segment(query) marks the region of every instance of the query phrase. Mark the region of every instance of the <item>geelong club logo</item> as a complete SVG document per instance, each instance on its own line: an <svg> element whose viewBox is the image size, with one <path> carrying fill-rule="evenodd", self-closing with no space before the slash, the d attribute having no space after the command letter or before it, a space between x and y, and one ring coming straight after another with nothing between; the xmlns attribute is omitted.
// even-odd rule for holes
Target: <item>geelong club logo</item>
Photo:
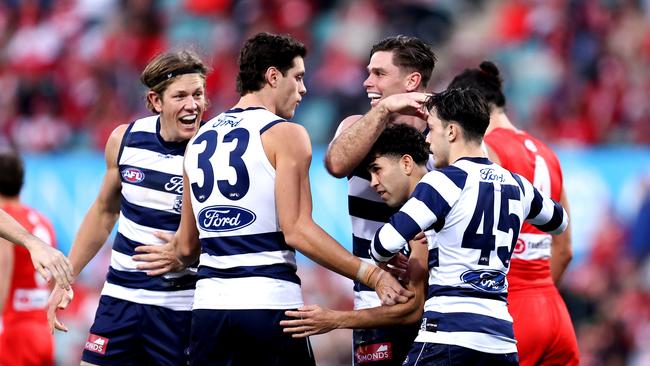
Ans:
<svg viewBox="0 0 650 366"><path fill-rule="evenodd" d="M499 293L505 290L507 286L505 273L497 270L469 270L460 275L462 281L470 285L476 289L492 293Z"/></svg>

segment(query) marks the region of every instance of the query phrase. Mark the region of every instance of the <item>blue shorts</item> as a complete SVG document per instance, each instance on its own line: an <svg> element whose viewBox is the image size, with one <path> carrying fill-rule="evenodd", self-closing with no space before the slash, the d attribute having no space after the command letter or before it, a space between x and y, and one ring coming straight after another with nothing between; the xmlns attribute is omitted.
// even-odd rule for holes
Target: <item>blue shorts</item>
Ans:
<svg viewBox="0 0 650 366"><path fill-rule="evenodd" d="M408 353L419 330L419 323L413 323L415 324L373 329L355 329L353 332L353 363L355 366L359 365L380 366L401 366Z"/></svg>
<svg viewBox="0 0 650 366"><path fill-rule="evenodd" d="M284 315L285 310L207 310L201 309L192 311L192 323L190 347L190 365L201 366L207 365L236 366L262 365L267 366L304 366L315 365L312 349L308 338L292 338L290 334L283 332L283 328L279 324L280 320L290 319Z"/></svg>
<svg viewBox="0 0 650 366"><path fill-rule="evenodd" d="M158 306L140 304L103 295L100 299L94 322L90 329L90 334L85 344L82 357L83 361L102 366L157 365L182 366L188 363L187 349L189 344L189 338L191 319L191 311L176 311Z"/></svg>
<svg viewBox="0 0 650 366"><path fill-rule="evenodd" d="M459 346L433 343L414 342L412 347L403 366L463 366L467 365L484 366L519 366L518 353L496 354L487 353Z"/></svg>

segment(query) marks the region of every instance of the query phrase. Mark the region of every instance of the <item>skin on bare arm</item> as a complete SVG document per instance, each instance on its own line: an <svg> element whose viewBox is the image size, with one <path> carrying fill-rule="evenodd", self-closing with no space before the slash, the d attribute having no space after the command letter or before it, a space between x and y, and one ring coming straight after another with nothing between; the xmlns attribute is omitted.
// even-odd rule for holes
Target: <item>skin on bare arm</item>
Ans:
<svg viewBox="0 0 650 366"><path fill-rule="evenodd" d="M14 264L14 251L12 243L3 239L0 239L0 315L3 312L9 293Z"/></svg>
<svg viewBox="0 0 650 366"><path fill-rule="evenodd" d="M107 169L98 196L86 214L73 243L69 256L73 269L73 274L75 278L97 253L106 241L112 230L119 216L121 183L117 160L121 142L128 125L124 124L117 127L112 133L108 140L105 150L105 158ZM65 308L72 299L73 295L72 290L64 291L54 288L48 301L48 318L51 330L55 329L67 331L66 327L56 319L56 310Z"/></svg>
<svg viewBox="0 0 650 366"><path fill-rule="evenodd" d="M417 117L426 120L428 112L424 107L424 103L429 94L416 92L392 95L383 99L363 117L351 116L342 121L337 131L337 135L329 145L325 159L325 166L329 173L336 177L341 178L349 175L362 161L389 121L393 112Z"/></svg>
<svg viewBox="0 0 650 366"><path fill-rule="evenodd" d="M53 279L62 289L69 289L74 279L70 262L61 252L49 245L30 233L8 214L0 209L0 237L5 239L12 243L23 246L28 249L33 264L35 268L44 279L49 282Z"/></svg>
<svg viewBox="0 0 650 366"><path fill-rule="evenodd" d="M566 229L562 234L553 236L551 248L550 269L552 278L555 284L558 285L570 262L573 256L571 240L571 222L569 219L569 223ZM568 215L569 213L569 204L565 190L563 189L561 194L560 203Z"/></svg>
<svg viewBox="0 0 650 366"><path fill-rule="evenodd" d="M408 279L407 288L416 294L405 303L392 306L383 306L361 310L345 311L340 311L323 308L317 305L310 305L304 306L294 311L285 311L286 315L296 319L280 321L280 325L284 327L284 333L292 333L293 338L302 338L317 334L323 334L335 329L363 329L414 323L420 320L422 316L426 293L428 274L428 246L425 238L420 237L420 239L411 241L412 252L409 258L407 274Z"/></svg>
<svg viewBox="0 0 650 366"><path fill-rule="evenodd" d="M376 290L383 302L387 304L404 303L415 294L401 286L397 280L376 266L362 265L361 260L350 253L314 222L312 218L312 203L308 173L312 155L310 140L304 127L293 123L280 123L267 130L262 137L264 148L276 172L275 195L279 224L288 245L292 246L316 262L333 271L352 279L361 277L361 282ZM292 140L291 144L284 143Z"/></svg>
<svg viewBox="0 0 650 366"><path fill-rule="evenodd" d="M191 190L187 175L184 170L183 177L183 202L181 212L181 220L175 236L176 240L175 252L178 259L184 266L188 266L198 260L200 253L199 233L196 224L196 219L194 215L190 194Z"/></svg>

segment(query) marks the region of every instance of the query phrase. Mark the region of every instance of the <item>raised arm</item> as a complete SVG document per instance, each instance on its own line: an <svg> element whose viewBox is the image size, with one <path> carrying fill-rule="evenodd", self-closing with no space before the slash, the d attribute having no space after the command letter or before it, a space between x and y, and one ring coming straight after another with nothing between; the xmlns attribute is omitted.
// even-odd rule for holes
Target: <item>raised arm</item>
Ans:
<svg viewBox="0 0 650 366"><path fill-rule="evenodd" d="M555 284L558 285L565 271L573 257L571 237L571 225L569 221L565 231L561 234L553 236L551 250L550 268L552 277ZM569 213L569 206L566 194L563 188L561 196L560 203L568 215Z"/></svg>
<svg viewBox="0 0 650 366"><path fill-rule="evenodd" d="M315 305L308 305L293 311L285 311L286 315L295 319L281 321L280 325L285 327L284 333L292 333L293 338L300 338L318 334L323 334L335 329L358 329L373 328L403 324L411 324L420 320L423 312L423 307L426 296L428 265L428 247L425 239L417 242L411 242L412 253L409 259L407 273L409 280L406 287L415 293L414 297L409 299L406 303L392 306L382 306L362 310L344 311L332 310Z"/></svg>
<svg viewBox="0 0 650 366"><path fill-rule="evenodd" d="M364 284L376 290L386 304L403 303L413 294L401 287L394 278L378 267L366 264L345 249L312 220L312 205L309 178L309 167L311 160L311 145L306 131L302 126L292 123L280 123L267 130L262 137L265 150L276 170L275 195L279 224L288 245L292 246L316 262L333 271L352 279L357 279Z"/></svg>
<svg viewBox="0 0 650 366"><path fill-rule="evenodd" d="M331 175L340 178L348 176L362 161L389 121L392 113L401 113L426 119L426 111L423 106L428 94L414 92L410 93L392 95L382 100L364 116L351 116L342 121L338 129L335 137L329 145L325 158L325 167Z"/></svg>
<svg viewBox="0 0 650 366"><path fill-rule="evenodd" d="M8 214L4 211L0 209L0 238L4 238L10 243L21 245L28 249L33 264L35 268L44 279L49 281L52 277L61 288L69 289L73 279L72 270L70 262L61 252L49 245L30 233Z"/></svg>

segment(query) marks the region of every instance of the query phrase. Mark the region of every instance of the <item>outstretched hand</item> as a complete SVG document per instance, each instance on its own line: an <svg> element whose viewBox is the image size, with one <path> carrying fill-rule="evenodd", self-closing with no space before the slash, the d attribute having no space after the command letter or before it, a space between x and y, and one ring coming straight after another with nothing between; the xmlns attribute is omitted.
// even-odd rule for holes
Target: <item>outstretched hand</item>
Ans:
<svg viewBox="0 0 650 366"><path fill-rule="evenodd" d="M74 296L72 288L66 290L56 286L51 293L48 300L47 309L47 316L49 328L51 333L53 333L55 329L66 332L69 330L62 322L57 319L56 311L65 309L72 300Z"/></svg>
<svg viewBox="0 0 650 366"><path fill-rule="evenodd" d="M136 265L137 269L146 271L147 275L152 276L156 276L172 272L181 271L184 267L183 263L177 258L175 251L175 235L170 233L154 232L155 236L165 242L163 245L155 244L142 245L135 248L136 255L132 257L134 261L143 262Z"/></svg>
<svg viewBox="0 0 650 366"><path fill-rule="evenodd" d="M280 325L284 327L283 332L287 333L291 333L293 338L304 338L313 335L326 333L337 328L336 311L321 307L317 305L307 305L294 310L285 311L285 315L297 319L285 320L280 321Z"/></svg>
<svg viewBox="0 0 650 366"><path fill-rule="evenodd" d="M32 262L35 268L44 279L49 283L54 279L57 285L64 289L70 289L70 286L73 281L72 267L68 258L64 256L61 252L46 243L33 236L30 241L24 244L29 251Z"/></svg>

